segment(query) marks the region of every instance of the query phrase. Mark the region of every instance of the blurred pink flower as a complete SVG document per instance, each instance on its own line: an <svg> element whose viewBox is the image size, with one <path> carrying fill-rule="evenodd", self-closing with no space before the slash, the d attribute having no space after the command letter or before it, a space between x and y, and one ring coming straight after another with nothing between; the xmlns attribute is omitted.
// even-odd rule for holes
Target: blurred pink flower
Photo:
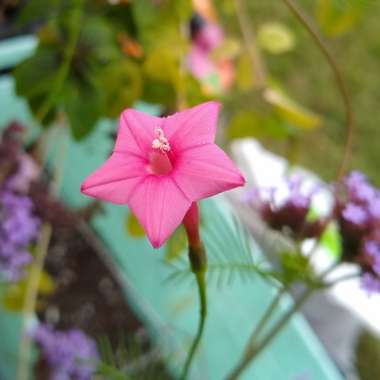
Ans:
<svg viewBox="0 0 380 380"><path fill-rule="evenodd" d="M199 29L194 38L194 44L205 51L205 52L209 52L221 45L225 39L223 30L220 26L214 23L207 23Z"/></svg>
<svg viewBox="0 0 380 380"><path fill-rule="evenodd" d="M128 204L145 230L150 241L155 248L160 247L169 237L182 221L193 202L242 185L245 181L242 175L225 153L214 143L219 107L218 102L207 102L165 118L152 116L129 108L123 112L120 119L120 125L113 153L109 159L83 182L80 190L86 195L118 204Z"/></svg>
<svg viewBox="0 0 380 380"><path fill-rule="evenodd" d="M195 77L206 85L210 93L220 92L229 88L233 84L235 77L235 69L232 61L228 59L221 59L217 60L213 59L212 54L213 50L221 46L225 39L223 31L219 25L212 23L206 23L199 28L194 37L191 49L188 56L188 65L191 72Z"/></svg>

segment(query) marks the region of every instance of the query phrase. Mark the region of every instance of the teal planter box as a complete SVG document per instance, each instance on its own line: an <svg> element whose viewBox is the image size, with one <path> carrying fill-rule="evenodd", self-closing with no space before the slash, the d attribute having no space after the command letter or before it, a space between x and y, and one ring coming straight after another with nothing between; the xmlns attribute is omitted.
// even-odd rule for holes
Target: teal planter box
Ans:
<svg viewBox="0 0 380 380"><path fill-rule="evenodd" d="M152 338L159 346L162 352L168 355L168 364L174 376L178 373L196 330L199 312L195 283L191 275L185 273L180 281L168 280L176 269L164 262L165 248L153 250L145 238L138 240L125 233L125 219L128 212L127 207L105 204L106 214L94 219L93 227L109 248L112 264L122 279L127 299L146 326ZM214 280L216 274L211 272L208 289L209 295L209 314L204 337L190 376L191 380L222 380L237 362L254 325L259 319L275 292L259 275L244 281L233 277L221 287ZM295 380L300 374L307 374L311 380L338 380L342 378L302 316L296 315L269 348L241 378L245 380ZM237 258L240 251L257 258L263 256L251 238L246 241L243 229L236 221L223 195L202 202L203 235L210 259L210 266L226 262L229 255ZM116 129L116 123L105 120L99 124L94 133L82 143L68 141L62 188L62 198L73 207L83 206L89 200L79 193L80 182L101 163L109 153L112 143L108 137L110 131ZM17 338L20 325L18 314L11 318L8 313L0 312L0 380L13 380L17 354ZM4 125L15 118L32 126L33 121L24 100L15 96L13 79L4 75L0 80L0 124ZM280 306L283 311L291 304L291 298L283 300ZM177 266L186 271L186 260L184 254ZM29 47L24 46L24 58ZM31 52L36 43L30 43ZM13 61L8 56L3 61ZM21 44L20 38L15 44ZM2 57L0 45L0 62ZM15 48L9 51L19 51Z"/></svg>

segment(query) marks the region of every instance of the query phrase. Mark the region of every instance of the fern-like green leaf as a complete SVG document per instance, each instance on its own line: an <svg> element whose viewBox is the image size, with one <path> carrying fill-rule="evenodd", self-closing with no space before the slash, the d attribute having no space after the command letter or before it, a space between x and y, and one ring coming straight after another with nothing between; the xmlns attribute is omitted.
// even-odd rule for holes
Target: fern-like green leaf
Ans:
<svg viewBox="0 0 380 380"><path fill-rule="evenodd" d="M202 236L206 248L208 259L208 266L207 279L209 283L218 287L229 285L235 281L250 281L255 279L257 275L269 277L270 273L268 267L260 258L261 256L248 233L234 215L229 210L221 207L214 200L202 203L202 216L205 217L207 223L202 229ZM193 281L193 278L187 257L181 256L175 261L169 262L173 269L173 271L166 281L175 282ZM252 253L256 253L255 257Z"/></svg>

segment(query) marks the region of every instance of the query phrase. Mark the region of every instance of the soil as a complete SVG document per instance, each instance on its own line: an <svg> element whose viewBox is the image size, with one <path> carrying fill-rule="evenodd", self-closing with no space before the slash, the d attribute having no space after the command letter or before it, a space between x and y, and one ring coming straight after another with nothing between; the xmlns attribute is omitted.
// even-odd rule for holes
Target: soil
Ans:
<svg viewBox="0 0 380 380"><path fill-rule="evenodd" d="M73 327L78 327L94 337L105 333L112 339L122 331L136 332L142 325L126 302L121 288L103 261L75 228L62 227L55 228L50 249L46 260L45 267L48 273L53 276L57 288L54 294L50 297L48 306L45 311L44 318L57 319L57 327L63 329Z"/></svg>
<svg viewBox="0 0 380 380"><path fill-rule="evenodd" d="M75 225L64 227L55 227L45 265L45 270L53 277L56 289L52 295L40 302L43 306L39 311L40 320L51 323L58 329L80 328L89 335L98 340L106 337L115 351L120 342L120 337L125 337L130 341L137 337L146 336L143 326L126 301L121 287L101 256L99 249L95 249L99 241L94 244L89 244L88 232L85 237ZM149 379L170 379L159 359L159 355L155 355L152 360L148 360L149 373L155 375ZM40 380L49 379L46 364L41 360L36 367L36 378ZM147 338L139 341L139 350L140 355L152 356L152 349ZM97 239L96 234L91 237Z"/></svg>

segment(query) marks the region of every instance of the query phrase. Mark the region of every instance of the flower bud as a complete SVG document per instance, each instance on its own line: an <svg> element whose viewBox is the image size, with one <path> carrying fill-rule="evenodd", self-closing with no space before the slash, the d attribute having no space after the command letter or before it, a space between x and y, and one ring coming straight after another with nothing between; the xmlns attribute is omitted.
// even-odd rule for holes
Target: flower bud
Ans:
<svg viewBox="0 0 380 380"><path fill-rule="evenodd" d="M205 249L203 244L200 239L200 230L199 232L200 225L199 210L197 202L193 202L190 208L186 214L183 220L183 224L185 228L187 234L189 245L189 259L191 263L192 270L194 273L201 272L205 271L207 267L207 258Z"/></svg>

